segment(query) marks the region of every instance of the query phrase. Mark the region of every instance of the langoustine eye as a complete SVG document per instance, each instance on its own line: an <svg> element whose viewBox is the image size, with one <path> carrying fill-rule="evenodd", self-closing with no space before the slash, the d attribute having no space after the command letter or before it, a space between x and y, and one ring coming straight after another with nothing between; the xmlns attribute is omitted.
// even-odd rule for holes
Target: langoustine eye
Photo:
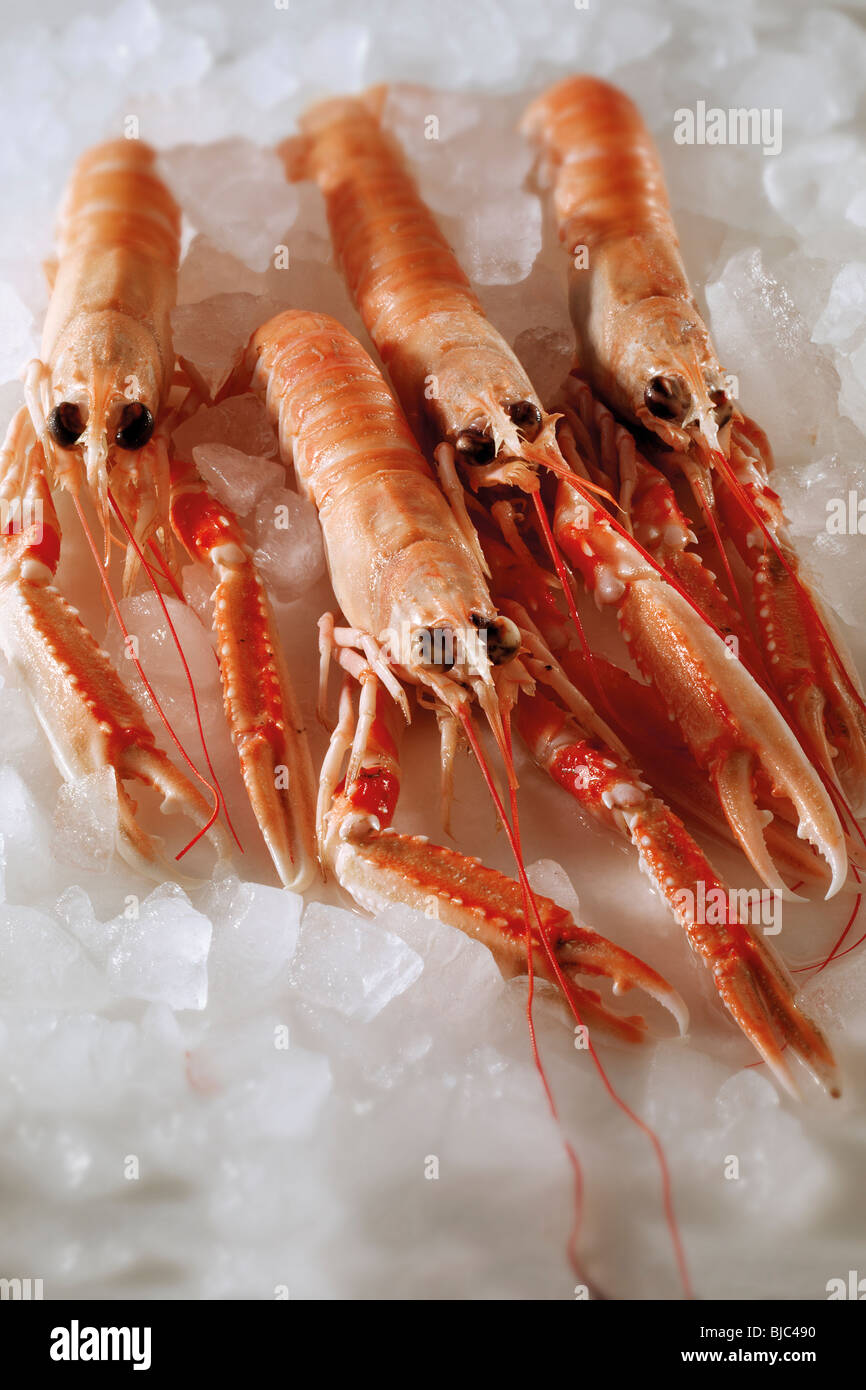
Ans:
<svg viewBox="0 0 866 1390"><path fill-rule="evenodd" d="M149 409L140 402L134 402L124 408L115 438L115 445L128 451L140 450L152 437L155 424L153 416Z"/></svg>
<svg viewBox="0 0 866 1390"><path fill-rule="evenodd" d="M651 379L645 390L644 399L647 409L656 418L666 421L682 423L688 413L690 402L689 394L683 382L677 378L658 375Z"/></svg>
<svg viewBox="0 0 866 1390"><path fill-rule="evenodd" d="M74 446L84 431L85 425L79 406L69 402L63 402L55 407L50 413L47 420L47 428L53 439L59 447L67 449Z"/></svg>
<svg viewBox="0 0 866 1390"><path fill-rule="evenodd" d="M488 433L480 428L471 427L462 431L455 440L455 448L462 458L469 462L477 464L484 464L492 462L496 454L496 449L494 441Z"/></svg>
<svg viewBox="0 0 866 1390"><path fill-rule="evenodd" d="M412 635L412 659L414 664L432 669L449 670L472 655L472 647L467 635L449 626L417 628ZM519 650L521 642L520 631L514 622L501 615L488 619L477 613L470 613L470 623L485 644L487 658L492 666L503 665L513 658Z"/></svg>
<svg viewBox="0 0 866 1390"><path fill-rule="evenodd" d="M521 645L520 630L512 620L500 614L491 619L484 619L480 614L472 613L470 617L474 627L483 635L486 643L487 658L493 666L504 665L516 655Z"/></svg>
<svg viewBox="0 0 866 1390"><path fill-rule="evenodd" d="M511 421L520 431L525 440L531 442L537 437L542 425L542 413L533 402L524 400L513 403L507 407Z"/></svg>

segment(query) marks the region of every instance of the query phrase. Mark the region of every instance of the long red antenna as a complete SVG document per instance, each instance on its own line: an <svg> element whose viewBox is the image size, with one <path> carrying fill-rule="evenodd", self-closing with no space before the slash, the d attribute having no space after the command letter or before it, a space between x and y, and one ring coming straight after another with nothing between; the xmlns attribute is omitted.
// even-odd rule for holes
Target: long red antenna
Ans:
<svg viewBox="0 0 866 1390"><path fill-rule="evenodd" d="M574 1220L568 1243L568 1255L577 1278L589 1287L590 1283L582 1268L578 1251L578 1238L582 1221L584 1186L582 1167L573 1146L564 1134L557 1105L540 1055L532 1009L534 997L534 973L532 957L532 943L528 908L533 905L537 916L537 908L517 843L514 837L499 793L468 712L461 706L458 711L458 716L490 794L516 861L523 900L528 982L527 1007L527 1020L533 1061L540 1078L550 1111L559 1131L564 1150L574 1176ZM579 1025L580 1021L570 996L567 992L566 997ZM514 790L510 788L513 802Z"/></svg>
<svg viewBox="0 0 866 1390"><path fill-rule="evenodd" d="M866 938L866 933L856 942L843 951L838 950L849 933L859 913L864 896L862 891L858 891L855 900L854 905L843 929L827 956L820 962L794 968L791 973L804 973L810 971L814 972L813 978L824 970L829 964L842 958L857 949ZM852 864L852 871L858 884L863 882L856 866Z"/></svg>
<svg viewBox="0 0 866 1390"><path fill-rule="evenodd" d="M186 605L187 601L183 591L156 543L152 536L148 543L150 549L157 561L161 574L170 585L178 601ZM142 555L142 563L149 569L147 562Z"/></svg>
<svg viewBox="0 0 866 1390"><path fill-rule="evenodd" d="M459 709L460 721L499 815L515 860L524 900L528 968L531 972L532 939L529 923L529 910L535 920L537 933L557 982L579 1027L584 1027L570 988L544 930L534 893L529 883L522 852L515 790L509 777L509 790L513 827L508 820L470 717L464 708ZM648 1138L654 1150L662 1178L663 1201L679 1275L686 1297L690 1299L694 1297L683 1247L673 1207L672 1186L669 1169L662 1145L652 1128L635 1113L619 1095L608 1077L587 1030L588 1049L608 1095L622 1111ZM510 717L506 711L503 721L504 744L501 750L509 772L513 772L513 754L510 729ZM531 996L529 1010L530 1031L537 1066L541 1072L553 1115L559 1123L558 1112L540 1063L531 1016ZM568 1141L563 1139L570 1160L578 1175L580 1171L576 1156ZM572 1240L577 1236L579 1216L578 1208ZM572 1250L573 1264L576 1258Z"/></svg>
<svg viewBox="0 0 866 1390"><path fill-rule="evenodd" d="M208 821L186 848L181 853L186 853L203 835L207 833L218 818L220 806L220 797L217 791L197 769L178 738L154 691L134 650L129 644L130 635L124 621L81 505L78 495L72 492L73 502L111 607L134 664L167 732L184 760L196 778L214 797L214 809Z"/></svg>
<svg viewBox="0 0 866 1390"><path fill-rule="evenodd" d="M234 829L220 784L212 764L208 748L193 679L183 650L164 598L156 583L154 576L136 540L113 495L109 489L108 495L113 509L127 537L128 541L132 545L146 572L152 588L158 600L183 667L191 696L204 757L213 781L213 786L216 792L230 830L239 849L243 854L243 847ZM201 831L175 858L181 859L201 836Z"/></svg>

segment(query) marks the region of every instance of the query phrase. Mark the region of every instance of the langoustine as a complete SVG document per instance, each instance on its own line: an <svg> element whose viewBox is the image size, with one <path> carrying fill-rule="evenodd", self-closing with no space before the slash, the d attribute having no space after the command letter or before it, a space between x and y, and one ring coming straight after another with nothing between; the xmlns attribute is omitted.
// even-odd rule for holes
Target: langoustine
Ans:
<svg viewBox="0 0 866 1390"><path fill-rule="evenodd" d="M170 320L175 299L180 240L180 212L157 173L154 153L140 141L120 140L89 150L73 172L61 213L58 262L43 333L42 356L25 370L25 405L13 419L2 451L2 496L21 499L25 525L18 526L13 513L1 536L0 643L30 692L63 776L72 782L107 767L114 772L119 808L118 849L134 867L151 874L166 867L159 843L136 819L137 806L123 783L134 779L160 792L162 811L180 810L211 835L220 854L226 853L228 840L217 819L223 800L203 742L209 776L200 773L172 730L138 660L108 576L113 545L125 552L122 591L127 594L143 569L164 606L162 586L179 592L173 553L173 531L190 555L208 566L215 584L215 622L225 707L250 799L283 883L299 889L309 884L315 868L313 829L314 779L303 726L284 663L267 595L238 522L211 496L190 462L169 459L170 394L176 379ZM109 602L153 703L188 768L184 775L159 748L139 704L54 582L62 540L52 490L70 494ZM87 498L93 501L105 543L102 559L87 519Z"/></svg>
<svg viewBox="0 0 866 1390"><path fill-rule="evenodd" d="M691 290L680 254L659 155L636 107L624 93L599 79L582 75L562 81L531 104L522 127L538 148L540 180L549 186L560 238L569 255L569 307L577 338L577 358L581 374L617 414L646 429L657 442L656 455L662 466L685 474L701 512L710 518L720 549L729 538L751 579L753 621L766 657L765 681L777 694L814 761L857 813L866 809L866 711L860 679L835 625L804 575L790 537L780 497L770 485L774 459L766 435L742 411L736 398L736 379L724 371Z"/></svg>
<svg viewBox="0 0 866 1390"><path fill-rule="evenodd" d="M510 529L517 553L528 555L526 539L537 539L557 570L573 619L577 617L562 556L580 571L596 598L615 607L631 650L642 669L671 695L681 731L695 756L711 774L732 827L766 882L781 884L764 846L750 782L742 773L760 765L796 808L802 831L820 846L832 869L831 892L844 881L846 861L841 827L823 786L763 691L739 662L732 663L721 636L602 506L586 470L569 466L557 446L556 417L547 413L515 356L487 319L392 142L382 132L369 99L328 102L304 118L301 136L282 147L288 174L314 177L325 197L333 242L348 285L416 432L435 450L442 484L471 546L480 543L469 511L479 507L479 493L498 499L484 514L493 534L532 501L536 531ZM734 916L712 933L673 896L687 882L718 880L673 814L652 797L657 819L634 812L648 792L622 746L543 644L543 634L530 632L520 608L524 587L511 611L533 656L532 675L548 687L542 695L521 691L516 717L537 760L599 817L631 837L654 881L712 972L721 997L780 1077L791 1084L775 1030L824 1078L831 1067L829 1050L797 1008L785 973ZM588 767L590 741L602 738L617 773L617 790L602 779L568 777L565 763ZM541 494L551 473L557 482L552 526Z"/></svg>
<svg viewBox="0 0 866 1390"><path fill-rule="evenodd" d="M574 922L567 911L528 890L515 827L509 828L521 882L514 881L462 853L392 829L400 788L399 725L410 713L405 687L415 690L421 703L432 704L440 721L445 759L452 755L454 728L464 728L485 771L487 765L473 732L473 708L482 710L513 781L507 725L517 689L532 683L518 657L519 631L492 601L478 558L464 537L379 370L349 332L333 318L304 311L286 311L257 330L229 390L250 386L266 403L278 431L281 454L319 514L334 594L350 626L338 626L330 614L320 621L322 661L321 713L326 716L327 673L334 659L344 672L339 718L322 771L317 805L321 864L362 907L375 911L395 900L429 913L486 943L506 976L526 971L530 953L533 972L557 984L580 1018L632 1042L643 1036L643 1020L614 1013L585 979L606 975L619 993L636 986L662 1003L685 1025L683 1003L661 977L629 953ZM360 691L356 716L353 689Z"/></svg>

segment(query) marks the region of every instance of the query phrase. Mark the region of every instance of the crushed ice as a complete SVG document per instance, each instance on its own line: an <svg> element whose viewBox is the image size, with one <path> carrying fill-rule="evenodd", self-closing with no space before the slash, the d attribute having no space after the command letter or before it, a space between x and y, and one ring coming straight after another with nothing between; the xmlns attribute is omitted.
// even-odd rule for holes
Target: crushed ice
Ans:
<svg viewBox="0 0 866 1390"><path fill-rule="evenodd" d="M235 8L125 0L103 13L10 23L0 45L6 119L0 126L5 212L0 237L0 412L6 421L21 398L16 372L36 351L57 202L72 163L85 146L129 128L156 144L186 219L175 335L204 403L174 436L226 505L236 509L275 592L290 662L313 725L315 616L329 600L316 521L286 481L266 413L249 394L215 403L261 319L291 304L329 311L359 329L331 257L317 192L288 186L270 149L311 99L395 78L435 89L395 88L384 110L490 313L547 394L556 388L571 351L561 260L527 179L529 156L512 131L526 92L578 67L613 76L642 104L664 150L684 253L725 359L775 444L779 483L808 560L843 618L862 621L862 535L827 532L826 503L855 489L866 499L866 143L852 119L862 98L866 36L849 14L769 0L758 19L749 0L716 3L542 4L528 21L521 0L399 5ZM524 982L504 983L485 948L431 919L393 908L372 922L328 900L309 904L274 888L242 810L237 874L200 887L144 883L108 855L115 809L106 776L63 789L14 674L3 673L0 819L8 881L0 915L0 1102L2 1203L0 1275L39 1272L49 1295L273 1298L278 1288L298 1297L571 1297L564 1233L570 1220L568 1171L527 1051ZM577 911L576 885L586 920L648 958L694 1001L694 1037L607 1057L617 1080L665 1141L694 1278L702 1295L815 1297L853 1261L866 1128L849 1101L792 1110L726 1024L671 923L624 858L526 774L524 829L536 887ZM613 1111L550 992L540 985L535 1006L543 1057L588 1178L584 1240L604 1285L625 1296L677 1294L653 1170L642 1140ZM187 564L182 583L190 606L167 600L200 694L203 718L233 809L243 802L223 719L210 624L211 574ZM694 100L784 108L783 151L673 147L673 109ZM839 1044L849 1095L862 1095L866 970L861 952L835 963L808 985L807 997ZM147 594L126 601L127 618L185 739L195 740L184 676L160 606ZM467 771L455 808L456 835L489 862L510 867L487 804ZM413 729L401 823L430 832L435 736ZM127 676L124 645L113 635L107 645Z"/></svg>

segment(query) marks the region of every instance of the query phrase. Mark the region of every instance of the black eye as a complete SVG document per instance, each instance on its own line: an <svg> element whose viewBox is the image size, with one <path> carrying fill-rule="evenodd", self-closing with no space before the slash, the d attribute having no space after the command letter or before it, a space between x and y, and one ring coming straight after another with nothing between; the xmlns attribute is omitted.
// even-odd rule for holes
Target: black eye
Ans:
<svg viewBox="0 0 866 1390"><path fill-rule="evenodd" d="M644 399L648 410L658 419L670 421L682 421L687 413L688 397L683 384L675 379L659 376L652 378L645 391Z"/></svg>
<svg viewBox="0 0 866 1390"><path fill-rule="evenodd" d="M125 406L115 438L115 442L120 448L131 451L141 449L151 438L154 428L154 420L149 408L138 402Z"/></svg>
<svg viewBox="0 0 866 1390"><path fill-rule="evenodd" d="M47 425L49 432L56 443L63 448L69 448L73 447L83 432L84 426L79 407L71 403L64 402L54 408L50 413L47 420Z"/></svg>
<svg viewBox="0 0 866 1390"><path fill-rule="evenodd" d="M455 441L455 448L464 458L473 463L480 464L485 464L490 462L494 459L496 451L494 441L482 430L475 428L470 428L461 432Z"/></svg>
<svg viewBox="0 0 866 1390"><path fill-rule="evenodd" d="M529 401L519 401L507 407L512 422L521 432L524 438L530 442L536 438L542 423L542 413L536 405Z"/></svg>
<svg viewBox="0 0 866 1390"><path fill-rule="evenodd" d="M492 665L496 666L505 664L515 656L521 645L521 634L516 624L506 617L500 615L481 624L486 635L488 657ZM470 615L474 624L478 626L475 615Z"/></svg>

